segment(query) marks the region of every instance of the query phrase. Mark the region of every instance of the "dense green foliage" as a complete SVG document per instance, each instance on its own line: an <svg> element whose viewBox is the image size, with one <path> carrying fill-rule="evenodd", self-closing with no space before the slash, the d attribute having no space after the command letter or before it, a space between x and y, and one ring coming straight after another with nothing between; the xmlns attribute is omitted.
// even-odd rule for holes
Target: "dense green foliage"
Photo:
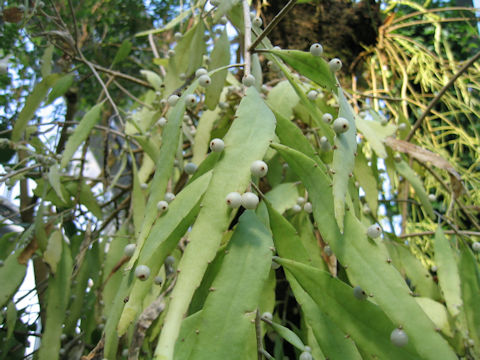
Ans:
<svg viewBox="0 0 480 360"><path fill-rule="evenodd" d="M385 3L376 43L365 47L352 64L342 64L334 55L274 47L265 33L265 0L252 5L245 1L128 1L37 1L21 6L2 3L0 58L5 65L0 74L0 156L2 189L19 208L2 199L0 250L0 358L21 359L32 351L37 359L316 359L471 359L480 358L479 181L479 97L480 84L479 49L465 40L469 37L479 38L471 10L405 1ZM29 267L33 270L35 284L30 294L19 290ZM32 294L38 297L38 309L24 303ZM302 0L298 6L320 6L319 2ZM323 42L312 34L310 43Z"/></svg>

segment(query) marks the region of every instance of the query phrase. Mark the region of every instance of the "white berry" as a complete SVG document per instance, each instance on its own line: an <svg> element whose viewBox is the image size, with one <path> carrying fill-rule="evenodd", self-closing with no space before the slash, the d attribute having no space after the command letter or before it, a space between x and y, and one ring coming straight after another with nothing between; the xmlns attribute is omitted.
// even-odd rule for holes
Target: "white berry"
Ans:
<svg viewBox="0 0 480 360"><path fill-rule="evenodd" d="M356 298L360 300L365 300L367 297L367 295L360 286L355 286L353 290L353 293Z"/></svg>
<svg viewBox="0 0 480 360"><path fill-rule="evenodd" d="M322 136L320 139L320 148L323 152L327 152L331 150L331 146L328 140L325 136Z"/></svg>
<svg viewBox="0 0 480 360"><path fill-rule="evenodd" d="M254 25L259 27L262 26L263 22L261 18L259 17L255 17L253 21L253 23Z"/></svg>
<svg viewBox="0 0 480 360"><path fill-rule="evenodd" d="M311 45L310 49L310 53L315 56L321 56L323 52L323 48L321 44L317 43L315 43Z"/></svg>
<svg viewBox="0 0 480 360"><path fill-rule="evenodd" d="M205 74L199 77L199 84L203 87L208 87L211 83L211 79L209 75Z"/></svg>
<svg viewBox="0 0 480 360"><path fill-rule="evenodd" d="M324 253L328 256L332 256L333 254L333 253L329 245L328 245L324 247Z"/></svg>
<svg viewBox="0 0 480 360"><path fill-rule="evenodd" d="M171 94L173 95L170 95L167 101L170 106L174 106L178 101L179 100L179 96L175 94Z"/></svg>
<svg viewBox="0 0 480 360"><path fill-rule="evenodd" d="M167 56L170 58L174 56L175 56L175 50L171 49L167 51Z"/></svg>
<svg viewBox="0 0 480 360"><path fill-rule="evenodd" d="M255 209L257 206L259 202L259 199L257 195L251 192L245 192L241 197L241 203L244 208L249 209Z"/></svg>
<svg viewBox="0 0 480 360"><path fill-rule="evenodd" d="M161 285L163 281L162 277L160 276L156 276L154 279L154 283L158 285Z"/></svg>
<svg viewBox="0 0 480 360"><path fill-rule="evenodd" d="M204 68L201 68L197 69L195 73L195 77L199 78L200 76L205 75L208 73L206 69Z"/></svg>
<svg viewBox="0 0 480 360"><path fill-rule="evenodd" d="M436 196L434 194L430 194L428 195L429 201L433 202L436 201Z"/></svg>
<svg viewBox="0 0 480 360"><path fill-rule="evenodd" d="M132 257L135 251L136 247L136 245L134 244L129 244L125 246L124 251L124 255L128 257Z"/></svg>
<svg viewBox="0 0 480 360"><path fill-rule="evenodd" d="M189 162L191 163L187 163L184 167L184 171L189 175L194 174L197 168L197 165L193 163Z"/></svg>
<svg viewBox="0 0 480 360"><path fill-rule="evenodd" d="M329 123L333 120L333 116L329 113L325 113L322 117L322 119L325 123Z"/></svg>
<svg viewBox="0 0 480 360"><path fill-rule="evenodd" d="M226 196L225 200L227 204L230 208L237 208L241 205L242 195L237 192L231 192Z"/></svg>
<svg viewBox="0 0 480 360"><path fill-rule="evenodd" d="M183 35L181 34L183 33L177 32L174 34L174 38L177 42L178 41L181 39L182 39Z"/></svg>
<svg viewBox="0 0 480 360"><path fill-rule="evenodd" d="M164 127L166 125L167 121L168 120L164 117L161 117L161 118L157 120L157 125L161 127Z"/></svg>
<svg viewBox="0 0 480 360"><path fill-rule="evenodd" d="M306 202L303 207L304 211L306 211L308 213L312 213L313 209L312 204L310 202Z"/></svg>
<svg viewBox="0 0 480 360"><path fill-rule="evenodd" d="M164 200L168 202L166 203L170 203L175 199L176 195L170 192L166 192L164 196Z"/></svg>
<svg viewBox="0 0 480 360"><path fill-rule="evenodd" d="M329 61L329 67L332 72L336 72L340 70L342 66L342 63L340 59L336 58L333 59Z"/></svg>
<svg viewBox="0 0 480 360"><path fill-rule="evenodd" d="M377 224L376 224L369 226L367 230L367 236L373 239L377 238L381 235L382 231L381 227Z"/></svg>
<svg viewBox="0 0 480 360"><path fill-rule="evenodd" d="M251 74L248 75L243 77L242 82L244 86L249 87L254 85L255 83L255 77Z"/></svg>
<svg viewBox="0 0 480 360"><path fill-rule="evenodd" d="M194 94L190 94L186 96L185 99L187 106L194 106L196 104L197 100L195 95Z"/></svg>
<svg viewBox="0 0 480 360"><path fill-rule="evenodd" d="M264 319L271 321L273 320L273 315L269 312L265 312L260 316Z"/></svg>
<svg viewBox="0 0 480 360"><path fill-rule="evenodd" d="M167 210L168 210L168 206L169 206L167 201L163 200L162 200L157 203L157 209L162 212L163 212Z"/></svg>
<svg viewBox="0 0 480 360"><path fill-rule="evenodd" d="M340 117L336 119L333 124L333 130L334 130L336 134L341 134L349 130L349 123L347 119Z"/></svg>
<svg viewBox="0 0 480 360"><path fill-rule="evenodd" d="M167 256L165 260L165 264L170 266L174 265L175 261L175 257L174 257L170 255L171 256Z"/></svg>
<svg viewBox="0 0 480 360"><path fill-rule="evenodd" d="M312 90L307 93L307 98L312 101L316 100L316 99L318 96L318 92L314 90Z"/></svg>
<svg viewBox="0 0 480 360"><path fill-rule="evenodd" d="M250 169L253 175L258 177L262 177L266 175L268 171L268 167L266 163L261 160L255 160L251 165Z"/></svg>
<svg viewBox="0 0 480 360"><path fill-rule="evenodd" d="M143 281L147 280L150 274L150 270L148 266L144 265L138 265L135 270L135 276L141 280Z"/></svg>
<svg viewBox="0 0 480 360"><path fill-rule="evenodd" d="M142 190L146 190L148 188L148 184L144 183L142 183L141 182L140 187Z"/></svg>
<svg viewBox="0 0 480 360"><path fill-rule="evenodd" d="M474 242L472 245L472 249L476 252L480 252L480 242Z"/></svg>
<svg viewBox="0 0 480 360"><path fill-rule="evenodd" d="M406 333L401 329L397 329L399 328L393 330L390 336L390 339L393 344L399 347L403 347L403 346L407 345L408 341L408 337Z"/></svg>
<svg viewBox="0 0 480 360"><path fill-rule="evenodd" d="M398 127L398 129L402 131L406 129L407 127L408 126L404 123L401 123Z"/></svg>
<svg viewBox="0 0 480 360"><path fill-rule="evenodd" d="M218 138L217 138L210 140L210 147L211 151L216 152L222 152L224 149L225 145L223 140Z"/></svg>
<svg viewBox="0 0 480 360"><path fill-rule="evenodd" d="M305 198L303 197L298 197L296 201L297 204L299 205L303 205L305 202Z"/></svg>
<svg viewBox="0 0 480 360"><path fill-rule="evenodd" d="M307 352L305 351L300 354L299 360L313 360L313 358L310 352Z"/></svg>
<svg viewBox="0 0 480 360"><path fill-rule="evenodd" d="M292 206L292 211L296 213L299 213L302 209L302 207L300 205L296 204Z"/></svg>

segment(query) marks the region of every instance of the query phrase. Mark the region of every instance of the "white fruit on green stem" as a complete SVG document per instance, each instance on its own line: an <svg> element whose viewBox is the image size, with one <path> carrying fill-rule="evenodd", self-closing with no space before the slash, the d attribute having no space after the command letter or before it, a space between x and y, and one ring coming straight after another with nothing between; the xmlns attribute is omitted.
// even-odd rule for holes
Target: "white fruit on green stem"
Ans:
<svg viewBox="0 0 480 360"><path fill-rule="evenodd" d="M265 176L266 175L268 171L268 167L266 163L264 161L260 160L257 160L252 163L250 168L251 172L254 176L261 177Z"/></svg>
<svg viewBox="0 0 480 360"><path fill-rule="evenodd" d="M429 194L428 197L429 201L433 202L436 201L436 196L433 194Z"/></svg>
<svg viewBox="0 0 480 360"><path fill-rule="evenodd" d="M241 197L241 203L244 208L249 209L255 209L257 206L259 202L259 199L257 195L251 192L245 192Z"/></svg>
<svg viewBox="0 0 480 360"><path fill-rule="evenodd" d="M174 38L177 42L178 41L181 39L182 39L183 35L181 34L183 33L177 32L174 34Z"/></svg>
<svg viewBox="0 0 480 360"><path fill-rule="evenodd" d="M273 315L269 312L264 312L261 316L261 318L265 319L269 321L272 321L273 319Z"/></svg>
<svg viewBox="0 0 480 360"><path fill-rule="evenodd" d="M314 90L310 90L307 94L307 98L312 101L316 100L316 99L318 96L318 92Z"/></svg>
<svg viewBox="0 0 480 360"><path fill-rule="evenodd" d="M148 266L144 265L138 265L135 270L135 276L141 280L143 281L147 280L150 275L150 270Z"/></svg>
<svg viewBox="0 0 480 360"><path fill-rule="evenodd" d="M406 129L407 127L408 126L404 123L400 123L402 124L399 124L398 129L402 131Z"/></svg>
<svg viewBox="0 0 480 360"><path fill-rule="evenodd" d="M175 56L175 50L171 49L167 51L167 56L170 58L174 56Z"/></svg>
<svg viewBox="0 0 480 360"><path fill-rule="evenodd" d="M194 174L197 169L197 165L193 163L189 162L191 163L187 163L184 167L184 171L189 175Z"/></svg>
<svg viewBox="0 0 480 360"><path fill-rule="evenodd" d="M189 106L193 106L197 103L197 99L195 95L194 94L190 94L185 97L185 101L188 107Z"/></svg>
<svg viewBox="0 0 480 360"><path fill-rule="evenodd" d="M230 208L237 208L241 205L242 195L237 192L231 192L226 196L225 200L227 204Z"/></svg>
<svg viewBox="0 0 480 360"><path fill-rule="evenodd" d="M367 295L363 289L359 286L355 286L353 290L354 297L360 300L365 300L367 297Z"/></svg>
<svg viewBox="0 0 480 360"><path fill-rule="evenodd" d="M141 182L140 187L142 190L146 190L148 188L148 184L144 183L142 183Z"/></svg>
<svg viewBox="0 0 480 360"><path fill-rule="evenodd" d="M206 69L204 68L201 68L197 69L195 73L195 77L199 78L200 76L205 75L208 73Z"/></svg>
<svg viewBox="0 0 480 360"><path fill-rule="evenodd" d="M162 212L166 212L164 211L168 210L168 206L169 206L167 201L163 200L162 200L157 203L157 209Z"/></svg>
<svg viewBox="0 0 480 360"><path fill-rule="evenodd" d="M163 281L162 277L160 276L156 276L154 279L154 283L158 285L161 285Z"/></svg>
<svg viewBox="0 0 480 360"><path fill-rule="evenodd" d="M340 70L342 68L342 64L341 60L337 58L333 58L329 63L329 67L332 72L336 72Z"/></svg>
<svg viewBox="0 0 480 360"><path fill-rule="evenodd" d="M327 152L331 150L332 147L331 146L328 140L325 136L322 136L320 139L320 148L323 152Z"/></svg>
<svg viewBox="0 0 480 360"><path fill-rule="evenodd" d="M300 205L296 204L292 206L292 211L295 213L299 213L302 209L302 207Z"/></svg>
<svg viewBox="0 0 480 360"><path fill-rule="evenodd" d="M298 197L296 201L297 204L299 205L303 205L305 202L305 198L303 197Z"/></svg>
<svg viewBox="0 0 480 360"><path fill-rule="evenodd" d="M255 83L255 77L251 74L248 75L243 77L242 80L243 85L247 87L253 86Z"/></svg>
<svg viewBox="0 0 480 360"><path fill-rule="evenodd" d="M315 56L321 56L323 53L323 49L322 45L318 43L315 43L311 45L310 49L310 53Z"/></svg>
<svg viewBox="0 0 480 360"><path fill-rule="evenodd" d="M228 20L226 16L222 16L219 21L219 23L223 25L227 24Z"/></svg>
<svg viewBox="0 0 480 360"><path fill-rule="evenodd" d="M312 353L311 352L311 347L309 346L305 346L304 349L304 351Z"/></svg>
<svg viewBox="0 0 480 360"><path fill-rule="evenodd" d="M209 75L205 74L199 77L199 82L200 86L204 87L208 87L211 83L211 79Z"/></svg>
<svg viewBox="0 0 480 360"><path fill-rule="evenodd" d="M210 140L210 144L209 146L212 152L222 152L224 149L225 145L223 140L218 138L217 138Z"/></svg>
<svg viewBox="0 0 480 360"><path fill-rule="evenodd" d="M305 351L301 353L299 357L299 360L313 360L313 358L310 352Z"/></svg>
<svg viewBox="0 0 480 360"><path fill-rule="evenodd" d="M347 119L340 117L336 119L333 124L333 130L334 130L336 134L340 134L344 133L349 130L349 123Z"/></svg>
<svg viewBox="0 0 480 360"><path fill-rule="evenodd" d="M166 192L164 196L164 200L168 202L166 203L170 203L175 199L176 195L170 192Z"/></svg>
<svg viewBox="0 0 480 360"><path fill-rule="evenodd" d="M304 211L306 211L308 213L312 213L313 209L312 204L310 202L306 202L303 207Z"/></svg>
<svg viewBox="0 0 480 360"><path fill-rule="evenodd" d="M135 251L136 247L136 245L134 244L129 244L125 246L124 251L124 255L128 257L132 257Z"/></svg>
<svg viewBox="0 0 480 360"><path fill-rule="evenodd" d="M171 106L175 106L179 99L179 96L175 94L173 94L169 96L168 100L167 100L169 105Z"/></svg>
<svg viewBox="0 0 480 360"><path fill-rule="evenodd" d="M166 125L167 121L168 120L164 117L161 117L161 118L157 120L157 125L160 127L164 127Z"/></svg>
<svg viewBox="0 0 480 360"><path fill-rule="evenodd" d="M170 255L171 256L167 256L165 260L165 264L170 266L174 265L175 261L175 257L174 257Z"/></svg>
<svg viewBox="0 0 480 360"><path fill-rule="evenodd" d="M325 113L324 115L323 113L322 119L325 123L329 123L333 120L333 116L329 113Z"/></svg>
<svg viewBox="0 0 480 360"><path fill-rule="evenodd" d="M377 238L381 235L382 231L381 227L377 224L372 224L374 225L369 226L367 230L367 236L373 239Z"/></svg>
<svg viewBox="0 0 480 360"><path fill-rule="evenodd" d="M474 242L472 245L472 249L476 252L480 252L480 242Z"/></svg>
<svg viewBox="0 0 480 360"><path fill-rule="evenodd" d="M259 17L255 17L253 20L253 24L256 26L261 27L263 23L262 19Z"/></svg>
<svg viewBox="0 0 480 360"><path fill-rule="evenodd" d="M390 339L393 344L399 347L402 347L408 344L408 338L407 334L401 329L397 328L393 330L390 336Z"/></svg>

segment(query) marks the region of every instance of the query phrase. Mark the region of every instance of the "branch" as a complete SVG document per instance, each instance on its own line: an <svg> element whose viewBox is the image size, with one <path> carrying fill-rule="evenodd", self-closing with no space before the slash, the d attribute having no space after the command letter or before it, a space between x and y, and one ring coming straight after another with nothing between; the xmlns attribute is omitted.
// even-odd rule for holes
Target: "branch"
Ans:
<svg viewBox="0 0 480 360"><path fill-rule="evenodd" d="M480 232L472 231L464 231L460 230L456 231L452 230L444 230L443 232L446 234L458 234L470 236L480 236ZM410 237L423 236L433 235L437 232L435 231L426 231L422 232L412 233L400 235L399 234L398 238L406 238Z"/></svg>
<svg viewBox="0 0 480 360"><path fill-rule="evenodd" d="M244 27L245 34L244 35L244 59L245 63L244 72L244 76L248 76L251 71L251 55L249 49L251 45L251 27L252 29L251 23L249 7L247 0L243 0Z"/></svg>
<svg viewBox="0 0 480 360"><path fill-rule="evenodd" d="M467 69L476 61L480 58L480 52L479 52L465 63L458 71L440 91L430 103L424 111L420 117L415 123L412 128L410 132L405 139L405 141L410 141L413 136L415 132L421 125L423 121L429 113L439 101L442 96Z"/></svg>
<svg viewBox="0 0 480 360"><path fill-rule="evenodd" d="M254 42L248 49L249 52L253 52L258 45L274 28L296 4L297 0L290 0L285 6L274 18L257 38Z"/></svg>

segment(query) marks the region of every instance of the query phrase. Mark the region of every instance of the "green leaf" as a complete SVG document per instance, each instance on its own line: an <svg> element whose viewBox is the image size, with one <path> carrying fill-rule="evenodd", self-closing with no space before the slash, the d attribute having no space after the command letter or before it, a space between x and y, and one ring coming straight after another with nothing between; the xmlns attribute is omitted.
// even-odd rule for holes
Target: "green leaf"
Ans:
<svg viewBox="0 0 480 360"><path fill-rule="evenodd" d="M62 188L60 180L60 174L61 176L60 170L58 164L54 164L49 168L48 177L50 184L57 194L61 200L65 202L65 200L62 193Z"/></svg>
<svg viewBox="0 0 480 360"><path fill-rule="evenodd" d="M118 325L118 332L120 335L124 334L137 315L141 312L144 299L153 286L154 278L160 269L165 259L174 249L180 239L184 234L193 221L199 210L199 203L208 185L211 178L211 172L204 175L184 188L176 197L174 201L170 204L167 212L157 220L152 228L148 237L142 247L137 244L139 254L137 264L141 264L146 265L150 268L152 276L145 281L133 280L133 285L129 301L125 306ZM132 268L135 260L135 255L130 262Z"/></svg>
<svg viewBox="0 0 480 360"><path fill-rule="evenodd" d="M29 122L33 117L37 109L38 108L50 89L55 83L58 80L59 76L58 74L51 74L45 78L39 83L35 87L32 92L28 97L22 110L18 116L15 122L12 132L11 140L15 142L19 141Z"/></svg>
<svg viewBox="0 0 480 360"><path fill-rule="evenodd" d="M444 305L438 302L426 297L416 297L415 299L432 321L435 324L436 328L441 330L443 334L447 336L452 337L453 333L450 326L448 312Z"/></svg>
<svg viewBox="0 0 480 360"><path fill-rule="evenodd" d="M362 350L370 355L382 359L423 359L415 350L411 342L403 348L393 346L390 340L390 333L396 326L382 311L379 307L367 300L360 301L354 297L352 288L328 273L300 263L285 259L278 259L287 272L292 274L307 294L314 300L318 307L328 315L345 333L349 335Z"/></svg>
<svg viewBox="0 0 480 360"><path fill-rule="evenodd" d="M66 168L75 153L83 141L87 139L93 127L95 126L99 119L103 102L96 105L87 112L82 119L79 124L75 129L74 133L70 136L65 146L61 162L61 168Z"/></svg>
<svg viewBox="0 0 480 360"><path fill-rule="evenodd" d="M59 97L63 95L69 90L73 83L74 78L74 74L68 74L61 77L57 80L53 86L51 91L48 95L45 105L49 105L50 104Z"/></svg>
<svg viewBox="0 0 480 360"><path fill-rule="evenodd" d="M169 22L163 27L158 29L154 29L140 32L134 35L137 37L146 36L155 34L163 32L172 29L182 22L183 20L187 18L192 14L193 8L190 8L182 12L176 17Z"/></svg>
<svg viewBox="0 0 480 360"><path fill-rule="evenodd" d="M467 322L469 338L473 340L474 344L473 348L474 358L480 357L480 309L478 299L480 292L480 270L478 265L478 261L468 247L464 245L462 245L459 267L459 271L461 282L461 291L463 303L463 312Z"/></svg>
<svg viewBox="0 0 480 360"><path fill-rule="evenodd" d="M337 117L342 117L348 120L349 128L346 132L336 135L334 141L336 148L334 151L332 167L334 171L333 180L333 192L335 217L340 230L342 233L344 225L345 204L348 188L348 183L354 169L355 155L357 151L356 132L355 122L353 110L345 97L343 90L339 87L338 92L339 112Z"/></svg>
<svg viewBox="0 0 480 360"><path fill-rule="evenodd" d="M362 150L357 151L357 155L355 159L354 172L355 178L359 183L365 193L365 199L370 209L373 214L377 214L378 200L378 189L377 178L375 177L371 167L369 166L364 154Z"/></svg>
<svg viewBox="0 0 480 360"><path fill-rule="evenodd" d="M309 194L309 198L313 205L313 213L319 230L324 241L329 244L335 255L346 269L350 281L360 286L368 293L373 295L375 301L387 315L398 326L402 325L419 354L426 359L434 359L439 358L452 359L456 358L452 350L435 330L433 325L424 312L410 295L409 290L404 280L388 259L388 252L382 243L369 240L366 235L366 228L347 210L345 217L345 229L343 237L339 231L333 213L333 199L331 194L328 190L328 181L325 174L315 166L315 162L298 152L280 145L272 145L287 161L291 169L298 174Z"/></svg>
<svg viewBox="0 0 480 360"><path fill-rule="evenodd" d="M272 322L268 324L270 325L277 334L295 347L301 351L305 351L305 346L299 337L291 330L283 326L272 321Z"/></svg>
<svg viewBox="0 0 480 360"><path fill-rule="evenodd" d="M241 360L251 358L249 343L255 343L255 326L253 322L260 299L261 292L270 270L272 253L270 249L272 245L272 239L270 233L258 219L253 211L247 211L239 218L239 223L228 245L228 252L225 256L218 274L212 285L212 290L206 300L197 329L198 333L191 354L187 359L237 359Z"/></svg>
<svg viewBox="0 0 480 360"><path fill-rule="evenodd" d="M421 180L414 171L410 168L406 162L403 160L399 162L395 162L395 167L399 174L403 176L406 180L410 182L416 193L421 203L424 210L430 218L435 219L435 215L433 211L433 208Z"/></svg>
<svg viewBox="0 0 480 360"><path fill-rule="evenodd" d="M147 80L152 86L156 91L161 91L163 82L160 76L156 73L150 70L140 70L140 72Z"/></svg>
<svg viewBox="0 0 480 360"><path fill-rule="evenodd" d="M265 195L266 199L272 204L273 208L281 214L291 207L296 204L297 199L299 196L297 186L297 184L293 183L283 183L276 186L270 191Z"/></svg>
<svg viewBox="0 0 480 360"><path fill-rule="evenodd" d="M0 269L0 284L3 284L0 288L0 308L3 308L12 297L22 283L26 273L26 266L18 262L18 258L21 253L23 249L19 248L15 252L10 254L6 259L3 266Z"/></svg>
<svg viewBox="0 0 480 360"><path fill-rule="evenodd" d="M266 102L275 114L281 115L285 120L289 122L293 115L293 108L298 104L299 98L295 90L292 86L287 80L283 80L273 87L268 93L267 97Z"/></svg>
<svg viewBox="0 0 480 360"><path fill-rule="evenodd" d="M236 112L236 117L224 138L225 148L221 158L216 165L208 189L205 194L200 212L189 236L190 242L185 251L179 265L180 272L172 296L172 300L165 318L164 326L156 349L155 358L160 360L164 357L169 359L173 357L174 345L178 335L181 320L187 309L196 288L200 283L209 261L213 260L221 241L223 232L227 230L229 222L229 209L225 201L226 195L233 191L243 192L250 180L250 166L253 161L263 158L269 143L273 140L275 124L275 118L263 101L255 88L249 87Z"/></svg>
<svg viewBox="0 0 480 360"><path fill-rule="evenodd" d="M12 300L10 301L7 306L6 313L6 321L7 333L6 340L10 339L14 332L17 319L17 311L15 305Z"/></svg>
<svg viewBox="0 0 480 360"><path fill-rule="evenodd" d="M61 260L62 252L63 236L60 230L54 230L50 235L48 241L47 246L43 254L43 259L50 267L52 274L55 275L57 271L57 263Z"/></svg>
<svg viewBox="0 0 480 360"><path fill-rule="evenodd" d="M336 79L327 62L322 58L314 56L308 52L296 50L268 50L268 52L272 53L279 57L302 75L310 79L319 85L331 91L336 91Z"/></svg>
<svg viewBox="0 0 480 360"><path fill-rule="evenodd" d="M54 45L52 44L46 48L42 57L41 66L41 72L42 78L45 78L51 74L52 66L52 58L54 49Z"/></svg>
<svg viewBox="0 0 480 360"><path fill-rule="evenodd" d="M397 127L391 124L383 125L378 121L370 120L365 119L359 116L355 116L355 122L358 129L365 137L372 148L380 158L387 158L387 153L383 142L385 138L395 133ZM370 114L375 117L378 117L378 114L372 110L370 110Z"/></svg>
<svg viewBox="0 0 480 360"><path fill-rule="evenodd" d="M225 29L216 41L210 57L210 62L208 68L210 71L230 64L230 42L227 33ZM205 89L205 105L212 111L217 105L224 86L228 71L226 68L225 70L219 71L211 75L211 84Z"/></svg>
<svg viewBox="0 0 480 360"><path fill-rule="evenodd" d="M117 52L112 62L111 67L112 67L116 64L123 61L129 54L132 48L132 44L130 40L126 39L122 42L122 43Z"/></svg>
<svg viewBox="0 0 480 360"><path fill-rule="evenodd" d="M72 269L72 259L70 254L70 250L67 244L63 242L63 249L61 259L58 264L57 273L49 278L47 293L46 318L46 322L42 336L42 340L38 355L38 360L54 360L59 358L59 353L61 342L60 337L62 333L63 324L70 296L70 280Z"/></svg>
<svg viewBox="0 0 480 360"><path fill-rule="evenodd" d="M193 145L193 155L192 162L196 164L200 164L205 158L207 154L211 137L211 133L214 123L218 118L221 110L218 108L212 111L208 109L202 113L198 122L197 130L195 136L195 141Z"/></svg>

